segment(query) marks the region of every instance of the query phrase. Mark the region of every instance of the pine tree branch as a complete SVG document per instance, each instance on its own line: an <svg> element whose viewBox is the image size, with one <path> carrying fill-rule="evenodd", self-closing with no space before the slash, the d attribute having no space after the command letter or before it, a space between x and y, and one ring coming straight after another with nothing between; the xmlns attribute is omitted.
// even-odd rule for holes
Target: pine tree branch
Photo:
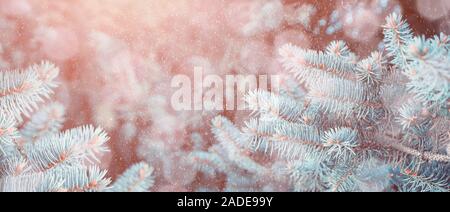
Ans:
<svg viewBox="0 0 450 212"><path fill-rule="evenodd" d="M244 147L242 142L246 140L242 135L242 132L238 129L227 119L221 116L215 117L212 122L213 124L213 132L216 138L216 139L220 141L220 146L225 149L226 154L228 159L233 162L236 166L251 173L258 174L264 173L268 170L264 166L260 165L247 155L245 151L238 147Z"/></svg>
<svg viewBox="0 0 450 212"><path fill-rule="evenodd" d="M101 170L95 166L90 167L78 166L65 166L54 169L48 172L44 173L44 179L42 183L37 187L37 191L56 192L96 192L103 191L107 190L111 180L105 177L107 172Z"/></svg>
<svg viewBox="0 0 450 212"><path fill-rule="evenodd" d="M2 112L0 110L0 156L6 154L7 149L15 145L14 141L20 137L18 131L16 127L16 123L13 117L12 116L8 116Z"/></svg>
<svg viewBox="0 0 450 212"><path fill-rule="evenodd" d="M80 162L87 160L92 163L92 160L98 160L97 158L98 154L108 151L104 144L110 139L101 128L95 128L91 126L86 126L84 127L76 128L62 133L46 137L35 144L29 144L26 149L29 160L35 166L34 168L39 171L52 169L59 166L73 162Z"/></svg>
<svg viewBox="0 0 450 212"><path fill-rule="evenodd" d="M147 164L143 162L136 164L132 166L122 174L112 186L109 191L114 192L143 192L148 191L154 184L153 168Z"/></svg>
<svg viewBox="0 0 450 212"><path fill-rule="evenodd" d="M379 143L388 148L391 148L395 150L415 157L421 159L425 161L434 161L448 163L450 162L450 156L446 155L438 154L430 152L422 152L418 150L408 147L398 142L399 140L392 136L387 135L385 136L386 140L379 141L381 142Z"/></svg>
<svg viewBox="0 0 450 212"><path fill-rule="evenodd" d="M64 106L59 103L55 102L43 107L31 117L29 121L25 123L24 127L22 128L21 133L22 137L28 142L36 142L42 138L46 136L58 133L61 129L65 120L64 116L65 112Z"/></svg>
<svg viewBox="0 0 450 212"><path fill-rule="evenodd" d="M44 98L48 98L56 84L53 80L58 76L59 70L56 66L47 62L43 62L39 65L34 65L28 68L24 71L0 72L0 110L14 117L20 122L22 121L22 115L29 116L30 112L37 108L37 104L44 101Z"/></svg>

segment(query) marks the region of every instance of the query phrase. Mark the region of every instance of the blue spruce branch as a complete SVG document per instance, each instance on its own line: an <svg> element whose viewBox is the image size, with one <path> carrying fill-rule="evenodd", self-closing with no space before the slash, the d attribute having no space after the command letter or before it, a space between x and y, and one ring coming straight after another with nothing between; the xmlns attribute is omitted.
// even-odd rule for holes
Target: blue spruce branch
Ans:
<svg viewBox="0 0 450 212"><path fill-rule="evenodd" d="M132 167L112 186L106 170L101 170L95 164L99 162L99 157L103 153L109 151L106 145L109 138L102 129L91 126L84 126L60 132L63 126L64 118L64 107L58 103L50 103L43 107L37 112L32 114L35 110L39 109L39 105L49 98L57 84L55 80L59 71L56 66L48 62L43 62L38 65L31 66L24 71L0 72L0 191L47 192L63 191L68 192L128 191L147 191L153 184L152 168L145 164L138 164Z"/></svg>
<svg viewBox="0 0 450 212"><path fill-rule="evenodd" d="M284 68L298 80L299 86L286 85L289 92L271 93L263 91L250 92L245 99L253 112L250 119L239 132L228 120L225 128L234 130L227 136L242 148L246 148L272 156L276 156L285 162L284 174L290 177L293 191L371 191L375 190L422 191L449 191L449 170L450 156L447 149L450 143L449 125L450 119L450 65L449 38L444 33L429 39L422 36L414 37L412 30L400 15L393 14L387 17L384 27L386 52L374 52L368 57L361 60L341 41L332 42L324 52L304 49L288 44L280 49L280 60ZM212 128L219 141L228 138L222 133L217 133L217 124ZM292 93L301 94L304 87L307 94L293 97Z"/></svg>

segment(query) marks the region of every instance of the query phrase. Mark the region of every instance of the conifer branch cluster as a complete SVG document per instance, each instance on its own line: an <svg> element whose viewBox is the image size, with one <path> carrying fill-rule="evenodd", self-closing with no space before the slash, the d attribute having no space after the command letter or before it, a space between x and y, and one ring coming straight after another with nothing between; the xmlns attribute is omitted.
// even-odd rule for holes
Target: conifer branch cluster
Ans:
<svg viewBox="0 0 450 212"><path fill-rule="evenodd" d="M46 102L49 98L57 84L55 80L60 70L54 65L48 62L44 62L32 66L23 71L0 71L0 191L48 192L61 191L73 192L96 191L147 191L154 183L152 174L153 169L143 162L133 166L112 185L111 179L106 176L107 171L101 169L95 164L99 162L99 157L105 152L109 151L107 145L109 138L103 130L89 125L67 130L61 132L65 118L65 111L63 106L56 102Z"/></svg>
<svg viewBox="0 0 450 212"><path fill-rule="evenodd" d="M277 167L276 171L270 167L262 166L249 159L235 161L241 168L258 176L260 172L266 173L270 171L276 175L280 172L289 177L293 190L304 191L450 191L450 154L448 150L450 143L450 38L446 35L442 34L429 38L414 35L407 22L399 15L393 14L387 17L384 27L384 36L385 52L372 52L367 58L361 59L349 49L343 40L332 42L325 51L307 50L288 44L280 49L280 60L284 68L294 76L297 82L295 93L306 93L302 96L291 95L293 90L283 89L278 93L259 91L249 93L246 98L249 108L254 111L244 127L240 130L224 117L219 117L213 120L212 128L217 140L239 149L228 152L252 150L284 161L282 167ZM214 165L217 172L225 167L211 150L198 157Z"/></svg>

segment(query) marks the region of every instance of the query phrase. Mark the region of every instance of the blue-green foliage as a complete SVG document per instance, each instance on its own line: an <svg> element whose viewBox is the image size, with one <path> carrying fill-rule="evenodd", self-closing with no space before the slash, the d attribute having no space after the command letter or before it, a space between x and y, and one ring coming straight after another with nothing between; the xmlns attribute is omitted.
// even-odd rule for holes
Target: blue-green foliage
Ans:
<svg viewBox="0 0 450 212"><path fill-rule="evenodd" d="M399 178L400 182L400 187L401 191L417 191L432 192L437 191L444 192L448 192L449 186L448 167L443 166L440 164L431 164L428 166L422 166L418 171L413 171L408 169L400 171Z"/></svg>
<svg viewBox="0 0 450 212"><path fill-rule="evenodd" d="M229 120L221 116L217 116L212 122L213 126L213 133L218 142L210 147L206 150L197 150L191 153L189 157L196 170L202 173L204 177L212 179L220 177L222 175L226 176L226 182L224 188L216 188L216 190L231 191L273 191L273 188L267 183L275 179L277 174L276 168L276 164L263 165L253 158L251 153L246 147L252 143L257 146L256 141L250 141L250 135L241 133Z"/></svg>
<svg viewBox="0 0 450 212"><path fill-rule="evenodd" d="M151 174L151 168L147 167L146 172L138 171L139 167L145 168L143 164L133 167L120 178L116 184L116 188L110 186L111 180L106 177L107 170L101 170L95 164L99 162L98 157L108 150L105 143L110 139L102 129L89 126L80 127L60 132L64 121L64 107L58 103L51 103L45 106L28 118L35 109L48 98L56 84L54 80L57 76L59 70L54 65L44 61L39 65L32 66L25 71L0 72L0 191L44 192L65 191L73 192L94 191L105 191L111 189L115 191L141 191L148 190L153 183L153 178ZM143 181L133 184L135 178Z"/></svg>
<svg viewBox="0 0 450 212"><path fill-rule="evenodd" d="M398 15L394 14L387 18L387 23L384 27L386 46L389 54L392 58L392 64L398 67L410 80L406 86L416 98L425 104L448 104L450 96L450 86L448 82L450 78L450 73L449 68L450 64L448 47L450 42L448 36L441 33L440 35L430 39L427 39L423 36L414 37L408 24Z"/></svg>
<svg viewBox="0 0 450 212"><path fill-rule="evenodd" d="M143 192L148 191L154 185L153 168L147 164L143 162L136 164L132 166L121 176L119 178L112 186L111 191L118 192Z"/></svg>
<svg viewBox="0 0 450 212"><path fill-rule="evenodd" d="M280 62L298 81L298 90L303 89L307 92L301 97L292 95L292 86L278 93L259 91L249 93L246 99L253 113L240 132L227 120L220 116L221 121L227 123L225 128L213 123L213 131L219 141L229 139L246 148L283 160L285 165L282 172L291 179L292 189L298 191L450 191L450 157L446 151L450 142L450 107L450 66L449 39L444 33L427 40L424 36L414 37L412 30L400 15L393 14L388 17L384 26L386 52L374 52L369 57L359 60L350 50L343 41L332 42L324 52L304 49L288 44L280 49Z"/></svg>
<svg viewBox="0 0 450 212"><path fill-rule="evenodd" d="M44 99L49 97L52 92L52 88L56 87L54 80L59 73L59 69L49 62L43 62L39 65L33 65L23 71L0 72L0 110L10 116L14 116L18 121L22 121L22 115L29 116L31 111L37 108L37 104L44 101Z"/></svg>
<svg viewBox="0 0 450 212"><path fill-rule="evenodd" d="M110 182L109 178L106 178L106 171L102 171L94 165L84 165L96 159L103 152L107 151L105 144L109 139L104 131L99 128L96 129L90 126L77 128L60 133L64 119L64 108L56 102L46 106L29 118L32 112L43 102L48 99L53 89L56 85L55 80L59 71L57 67L47 61L30 67L24 71L1 72L0 77L0 160L0 191L101 191L107 188ZM22 129L18 128L23 125Z"/></svg>
<svg viewBox="0 0 450 212"><path fill-rule="evenodd" d="M22 138L29 142L37 141L38 140L49 135L54 134L58 132L62 129L65 119L65 109L63 105L59 103L55 102L43 107L36 112L26 124L21 131Z"/></svg>
<svg viewBox="0 0 450 212"><path fill-rule="evenodd" d="M413 38L412 31L408 23L403 19L401 15L396 14L392 14L391 16L386 19L386 23L384 26L385 45L389 57L393 58L392 63L400 68L400 69L405 70L407 63L405 56L407 54L407 50L403 47Z"/></svg>

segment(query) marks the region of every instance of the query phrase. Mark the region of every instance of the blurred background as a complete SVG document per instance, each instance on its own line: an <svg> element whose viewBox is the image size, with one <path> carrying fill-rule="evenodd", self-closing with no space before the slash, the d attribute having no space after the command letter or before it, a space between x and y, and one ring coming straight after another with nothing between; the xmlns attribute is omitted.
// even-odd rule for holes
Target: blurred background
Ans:
<svg viewBox="0 0 450 212"><path fill-rule="evenodd" d="M175 112L170 105L170 99L174 89L170 88L171 77L179 73L192 75L194 67L203 67L205 74L285 74L277 60L277 49L284 44L291 43L306 48L322 49L332 40L344 40L360 56L368 55L372 50L383 49L381 27L386 16L392 12L403 13L416 33L431 36L439 32L450 33L450 1L445 0L283 0L59 0L0 0L0 69L5 70L19 69L42 60L48 60L57 64L61 68L60 84L55 99L65 105L67 112L65 129L89 123L101 126L109 133L111 153L102 157L101 166L109 170L109 175L114 178L133 162L146 161L156 168L156 191L222 190L223 178L219 177L208 179L194 171L186 158L193 149L206 149L215 142L210 132L210 119L219 114L225 115L239 125L248 114L244 111L191 111Z"/></svg>

